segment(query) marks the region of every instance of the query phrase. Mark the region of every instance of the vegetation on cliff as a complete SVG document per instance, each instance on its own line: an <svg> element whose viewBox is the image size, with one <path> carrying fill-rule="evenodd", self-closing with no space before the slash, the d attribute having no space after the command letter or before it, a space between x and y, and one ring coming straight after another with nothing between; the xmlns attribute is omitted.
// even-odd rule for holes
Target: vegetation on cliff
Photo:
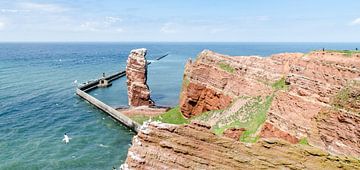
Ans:
<svg viewBox="0 0 360 170"><path fill-rule="evenodd" d="M228 72L232 74L233 72L234 74L235 70L232 66L229 65L231 64L226 63L222 61L218 63L218 66L223 70Z"/></svg>
<svg viewBox="0 0 360 170"><path fill-rule="evenodd" d="M164 123L175 124L188 124L189 122L189 120L184 117L180 111L180 110L179 106L177 106L173 108L164 113L154 117L146 115L140 114L135 114L129 117L140 124L144 124L142 123L150 119L153 121L159 121Z"/></svg>
<svg viewBox="0 0 360 170"><path fill-rule="evenodd" d="M309 145L308 140L305 136L303 139L302 137L299 141L299 144L305 145Z"/></svg>
<svg viewBox="0 0 360 170"><path fill-rule="evenodd" d="M256 142L258 138L257 132L266 119L266 114L270 106L273 99L274 95L264 97L242 97L238 99L225 109L223 110L216 110L205 112L195 117L190 119L200 121L207 123L211 122L213 132L218 135L222 135L226 129L236 128L237 129L244 128L245 130L240 137L239 140L243 142ZM234 111L233 107L237 107L238 102L244 102L245 101L246 103L235 111Z"/></svg>
<svg viewBox="0 0 360 170"><path fill-rule="evenodd" d="M354 81L349 83L344 87L333 97L332 101L332 105L336 108L341 109L345 109L349 111L358 112L360 115L360 82L356 81Z"/></svg>
<svg viewBox="0 0 360 170"><path fill-rule="evenodd" d="M360 54L360 51L356 50L325 50L326 52L330 52L331 53L332 52L341 53L345 55L346 56L353 56L355 54Z"/></svg>
<svg viewBox="0 0 360 170"><path fill-rule="evenodd" d="M248 142L252 143L258 141L259 137L257 132L259 132L259 128L263 125L266 119L267 113L271 105L272 101L278 90L288 90L289 85L285 82L285 77L282 78L269 85L273 88L274 91L271 96L261 97L260 96L256 97L242 96L237 100L247 100L246 104L236 111L227 111L237 102L234 102L227 108L223 110L219 110L209 111L201 114L193 118L194 120L198 120L206 122L217 117L222 117L212 127L213 132L218 135L222 135L226 129L237 128L237 129L244 128L245 130L240 137L240 141L244 142ZM307 141L302 141L303 143L307 143Z"/></svg>
<svg viewBox="0 0 360 170"><path fill-rule="evenodd" d="M276 81L271 85L274 90L287 90L288 88L288 84L286 84L285 77L282 77L282 78Z"/></svg>
<svg viewBox="0 0 360 170"><path fill-rule="evenodd" d="M141 114L135 114L133 115L129 115L129 119L130 118L134 121L140 124L144 124L142 123L150 119L150 116L145 115Z"/></svg>
<svg viewBox="0 0 360 170"><path fill-rule="evenodd" d="M189 122L189 120L184 117L180 111L180 110L179 106L177 106L164 113L153 118L153 120L158 121L160 121L164 123L177 124L188 124Z"/></svg>
<svg viewBox="0 0 360 170"><path fill-rule="evenodd" d="M192 120L196 120L204 122L206 122L210 120L211 120L211 118L224 111L225 110L211 110L213 111L208 111L200 114L196 116L191 118Z"/></svg>

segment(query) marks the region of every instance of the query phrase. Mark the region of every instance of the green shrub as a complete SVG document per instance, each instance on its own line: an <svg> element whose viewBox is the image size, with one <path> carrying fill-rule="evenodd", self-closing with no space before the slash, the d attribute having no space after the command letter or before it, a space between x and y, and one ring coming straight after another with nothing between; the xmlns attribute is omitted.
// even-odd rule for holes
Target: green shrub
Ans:
<svg viewBox="0 0 360 170"><path fill-rule="evenodd" d="M164 113L153 118L151 119L160 121L164 123L175 124L188 124L189 122L189 120L184 117L181 112L179 106L177 106Z"/></svg>
<svg viewBox="0 0 360 170"><path fill-rule="evenodd" d="M308 141L306 137L302 138L301 138L298 143L304 145L309 145Z"/></svg>
<svg viewBox="0 0 360 170"><path fill-rule="evenodd" d="M346 56L351 56L355 54L359 54L360 52L360 51L352 50L326 50L326 52L335 52L344 54Z"/></svg>
<svg viewBox="0 0 360 170"><path fill-rule="evenodd" d="M333 100L333 106L335 106L337 108L343 108L343 107L346 103L347 102L349 101L350 95L349 97L350 93L350 89L348 87L344 87L346 88L341 89L335 96Z"/></svg>
<svg viewBox="0 0 360 170"><path fill-rule="evenodd" d="M229 63L219 62L218 65L219 67L225 71L226 71L232 74L233 72L234 74L235 69L228 64Z"/></svg>
<svg viewBox="0 0 360 170"><path fill-rule="evenodd" d="M210 111L204 112L191 118L191 120L193 120L204 121L204 122L208 121L214 116L217 114L219 114L224 110L214 110Z"/></svg>
<svg viewBox="0 0 360 170"><path fill-rule="evenodd" d="M179 106L177 106L173 108L164 113L154 117L140 114L135 114L131 116L128 117L140 124L144 124L142 123L148 120L151 119L153 120L151 121L159 121L164 123L175 124L187 124L191 121L184 117L180 111L180 110Z"/></svg>
<svg viewBox="0 0 360 170"><path fill-rule="evenodd" d="M256 98L249 103L244 105L243 107L239 109L240 110L234 114L247 114L248 118L244 121L243 122L235 119L230 119L231 122L220 127L219 124L222 123L227 123L228 120L219 120L215 126L214 125L212 129L214 133L219 135L223 134L226 129L233 128L245 128L246 130L242 135L240 138L241 141L246 142L255 142L257 141L259 137L254 135L261 126L266 120L266 118L267 112L271 105L273 99L273 95L266 97L264 101L259 97Z"/></svg>
<svg viewBox="0 0 360 170"><path fill-rule="evenodd" d="M144 124L142 123L150 119L150 116L143 115L139 114L134 114L136 115L129 116L129 118L140 124Z"/></svg>
<svg viewBox="0 0 360 170"><path fill-rule="evenodd" d="M271 85L274 90L286 90L288 89L288 85L286 84L285 77L282 77L282 78L278 80Z"/></svg>

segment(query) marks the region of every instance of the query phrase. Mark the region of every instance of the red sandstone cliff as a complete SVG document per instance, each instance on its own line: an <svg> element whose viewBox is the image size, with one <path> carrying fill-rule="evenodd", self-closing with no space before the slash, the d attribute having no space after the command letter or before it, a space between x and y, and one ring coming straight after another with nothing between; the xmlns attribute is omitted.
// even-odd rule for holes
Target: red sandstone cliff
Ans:
<svg viewBox="0 0 360 170"><path fill-rule="evenodd" d="M327 150L332 153L360 157L360 131L359 127L360 111L360 53L348 55L336 52L312 52L308 54L294 53L277 54L266 58L254 57L232 57L205 50L197 58L194 62L189 61L185 68L183 88L180 99L181 112L187 117L192 117L211 110L220 110L219 112L206 117L204 121L212 126L221 127L231 127L231 123L235 121L245 122L252 118L248 113L257 112L248 108L257 102L254 98L260 98L260 103L270 96L269 105L266 111L266 119L263 128L258 130L253 136L268 137L279 137L294 143L306 137L310 144Z"/></svg>
<svg viewBox="0 0 360 170"><path fill-rule="evenodd" d="M124 168L139 169L262 169L360 169L360 53L346 54L339 52L312 52L308 54L296 53L286 53L273 55L265 58L253 56L232 57L205 50L199 54L195 61L190 61L186 64L179 104L182 114L186 117L200 123L180 126L157 123L152 123L145 125L139 134L134 137ZM287 141L286 143L272 140L275 138ZM349 158L342 158L334 155L344 155Z"/></svg>
<svg viewBox="0 0 360 170"><path fill-rule="evenodd" d="M245 144L227 137L220 137L213 134L207 127L198 124L184 125L180 126L153 122L142 127L141 131L133 138L132 145L128 152L128 156L125 162L120 169L360 169L360 161L353 159L335 156L332 156L325 152L309 146L299 145L292 145L286 142L273 139L262 140L254 144Z"/></svg>
<svg viewBox="0 0 360 170"><path fill-rule="evenodd" d="M151 106L155 103L151 100L150 96L150 92L149 88L147 84L147 62L145 57L147 52L146 49L142 48L143 49L136 49L131 51L130 53L127 61L126 72L128 91L128 96L129 106L135 106L133 107L142 106Z"/></svg>

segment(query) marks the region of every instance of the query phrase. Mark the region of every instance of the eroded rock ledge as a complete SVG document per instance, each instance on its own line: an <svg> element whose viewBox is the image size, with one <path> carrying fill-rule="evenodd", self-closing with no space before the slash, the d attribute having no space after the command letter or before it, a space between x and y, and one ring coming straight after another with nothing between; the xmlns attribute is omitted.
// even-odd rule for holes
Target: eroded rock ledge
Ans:
<svg viewBox="0 0 360 170"><path fill-rule="evenodd" d="M314 148L309 146L299 145L293 145L283 141L272 139L262 140L254 144L246 144L229 138L217 136L210 131L209 127L199 124L183 125L179 126L155 122L144 125L138 135L133 138L133 145L129 150L126 162L122 166L123 169L220 169L360 169L360 161L352 159L330 155L326 152Z"/></svg>

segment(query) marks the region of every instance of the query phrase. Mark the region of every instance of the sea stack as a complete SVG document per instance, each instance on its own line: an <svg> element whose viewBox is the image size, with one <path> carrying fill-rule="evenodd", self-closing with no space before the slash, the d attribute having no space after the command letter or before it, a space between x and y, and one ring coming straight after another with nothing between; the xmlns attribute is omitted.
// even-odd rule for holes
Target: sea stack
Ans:
<svg viewBox="0 0 360 170"><path fill-rule="evenodd" d="M129 105L130 107L149 106L153 106L154 104L150 97L150 92L149 88L147 84L147 62L145 57L147 51L144 47L139 49L135 49L131 51L128 57L126 69L127 84L128 94L128 99Z"/></svg>

